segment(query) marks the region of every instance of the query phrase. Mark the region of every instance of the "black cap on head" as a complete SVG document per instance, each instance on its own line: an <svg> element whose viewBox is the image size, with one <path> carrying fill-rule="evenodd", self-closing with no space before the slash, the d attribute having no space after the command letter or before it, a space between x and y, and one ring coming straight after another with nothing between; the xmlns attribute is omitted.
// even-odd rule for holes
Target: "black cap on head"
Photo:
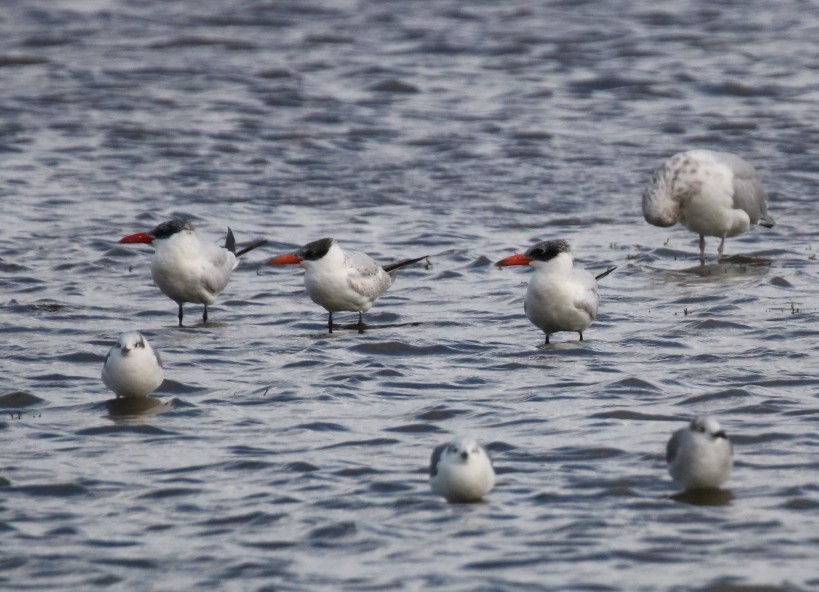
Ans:
<svg viewBox="0 0 819 592"><path fill-rule="evenodd" d="M320 259L325 256L331 247L335 242L333 238L327 237L309 243L300 248L297 253L298 257L304 260L315 261Z"/></svg>
<svg viewBox="0 0 819 592"><path fill-rule="evenodd" d="M555 257L561 253L571 253L570 245L564 240L550 240L540 242L532 246L526 251L525 256L531 259L541 261L548 261Z"/></svg>
<svg viewBox="0 0 819 592"><path fill-rule="evenodd" d="M185 230L194 230L190 220L178 219L168 221L164 222L155 227L149 234L156 239L166 239L179 232Z"/></svg>

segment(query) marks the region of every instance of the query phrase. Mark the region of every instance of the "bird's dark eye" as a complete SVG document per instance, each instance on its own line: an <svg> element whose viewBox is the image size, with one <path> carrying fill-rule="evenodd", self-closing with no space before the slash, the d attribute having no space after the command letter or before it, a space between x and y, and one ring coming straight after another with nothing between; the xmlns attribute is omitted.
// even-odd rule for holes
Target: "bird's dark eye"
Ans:
<svg viewBox="0 0 819 592"><path fill-rule="evenodd" d="M450 448L450 452L457 454L458 453L458 449L457 446L451 446Z"/></svg>

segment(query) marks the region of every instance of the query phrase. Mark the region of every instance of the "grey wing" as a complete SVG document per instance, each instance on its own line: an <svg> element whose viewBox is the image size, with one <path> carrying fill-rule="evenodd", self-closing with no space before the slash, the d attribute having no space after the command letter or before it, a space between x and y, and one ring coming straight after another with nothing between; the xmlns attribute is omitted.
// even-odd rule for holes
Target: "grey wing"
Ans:
<svg viewBox="0 0 819 592"><path fill-rule="evenodd" d="M666 449L666 460L668 464L671 464L675 458L681 445L682 436L686 428L682 428L674 432L667 444Z"/></svg>
<svg viewBox="0 0 819 592"><path fill-rule="evenodd" d="M441 444L435 447L433 451L431 456L430 467L430 477L433 477L437 475L437 466L444 451L449 444L445 443L446 444Z"/></svg>
<svg viewBox="0 0 819 592"><path fill-rule="evenodd" d="M363 276L376 275L381 267L368 255L364 253L353 251L345 251L345 264L351 268L354 269Z"/></svg>
<svg viewBox="0 0 819 592"><path fill-rule="evenodd" d="M227 285L230 279L233 269L236 267L237 261L234 255L230 252L216 245L209 245L210 249L204 254L208 263L203 263L203 272L201 282L203 286L207 291L215 296L221 293Z"/></svg>
<svg viewBox="0 0 819 592"><path fill-rule="evenodd" d="M345 264L350 267L351 271L348 276L348 283L352 289L372 300L376 299L388 289L392 283L392 277L384 271L382 267L366 254L358 252L346 252L345 257Z"/></svg>
<svg viewBox="0 0 819 592"><path fill-rule="evenodd" d="M160 368L163 368L163 364L159 353L155 348L153 351L156 360Z"/></svg>
<svg viewBox="0 0 819 592"><path fill-rule="evenodd" d="M729 167L733 171L734 206L746 212L754 225L760 221L764 224L773 225L773 221L768 214L767 205L767 196L763 187L760 176L754 167L738 156L730 153L720 152L715 152L714 156L717 161Z"/></svg>
<svg viewBox="0 0 819 592"><path fill-rule="evenodd" d="M584 270L575 270L573 275L579 286L575 297L574 304L577 308L586 312L592 321L596 318L599 301L599 294L596 280L590 273Z"/></svg>

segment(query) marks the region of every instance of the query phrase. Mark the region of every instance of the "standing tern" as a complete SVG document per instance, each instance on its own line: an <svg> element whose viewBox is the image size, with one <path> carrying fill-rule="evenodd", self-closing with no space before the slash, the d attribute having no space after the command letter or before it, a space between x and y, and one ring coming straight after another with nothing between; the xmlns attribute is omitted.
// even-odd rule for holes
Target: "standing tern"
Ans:
<svg viewBox="0 0 819 592"><path fill-rule="evenodd" d="M569 244L563 240L551 240L540 242L532 246L523 254L516 254L498 261L495 265L499 267L525 265L533 267L535 271L528 284L524 307L527 318L545 333L545 343L549 344L551 334L562 331L575 331L583 341L583 332L596 318L599 302L597 282L617 268L613 267L595 277L585 270L573 268L573 261Z"/></svg>
<svg viewBox="0 0 819 592"><path fill-rule="evenodd" d="M156 248L151 264L151 272L154 281L163 293L178 304L178 320L181 328L183 319L183 303L188 302L204 304L203 322L207 322L208 316L207 307L215 302L216 298L225 288L233 270L238 264L238 258L250 251L265 244L267 240L259 240L237 252L234 235L229 227L224 247L200 241L189 220L175 219L160 224L150 231L133 234L120 239L118 243L134 243L151 244Z"/></svg>
<svg viewBox="0 0 819 592"><path fill-rule="evenodd" d="M466 503L479 501L490 492L495 482L495 474L491 460L487 453L473 438L459 437L448 443L439 445L433 450L430 463L430 488L451 503Z"/></svg>
<svg viewBox="0 0 819 592"><path fill-rule="evenodd" d="M101 374L102 382L115 393L117 398L122 397L126 398L147 396L162 384L164 375L161 359L157 351L153 349L144 336L137 332L128 332L120 335L117 342L107 353Z"/></svg>
<svg viewBox="0 0 819 592"><path fill-rule="evenodd" d="M642 209L646 221L656 226L669 227L679 222L691 231L699 234L700 264L705 264L705 236L713 236L721 239L718 251L718 262L722 259L725 238L737 236L747 231L753 223L770 228L775 224L767 209L767 198L758 173L749 163L734 154L701 149L678 153L669 158L655 171L651 183L642 196Z"/></svg>
<svg viewBox="0 0 819 592"><path fill-rule="evenodd" d="M301 265L305 270L304 281L309 297L328 311L328 332L333 333L333 313L342 311L359 312L358 328L363 331L363 313L368 311L377 299L387 291L394 281L393 275L396 270L427 258L426 256L403 260L392 264L381 266L369 256L361 252L343 251L334 238L323 238L306 244L294 252L278 256L268 261L268 265Z"/></svg>
<svg viewBox="0 0 819 592"><path fill-rule="evenodd" d="M708 416L696 416L689 425L674 432L666 446L666 458L670 475L687 490L708 489L718 488L729 476L732 466L732 444L717 420Z"/></svg>

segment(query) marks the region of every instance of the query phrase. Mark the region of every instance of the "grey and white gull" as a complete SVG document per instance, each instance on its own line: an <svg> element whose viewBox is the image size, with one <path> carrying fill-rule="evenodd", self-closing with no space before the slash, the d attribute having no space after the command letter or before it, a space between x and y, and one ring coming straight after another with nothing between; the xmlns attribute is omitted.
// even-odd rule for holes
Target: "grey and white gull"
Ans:
<svg viewBox="0 0 819 592"><path fill-rule="evenodd" d="M773 227L775 223L767 208L767 196L758 173L753 166L735 154L701 149L677 153L669 158L655 171L650 184L642 195L642 208L645 220L653 225L667 227L680 223L693 232L699 234L700 264L705 264L705 236L713 236L721 239L718 251L718 263L723 257L725 238L738 236L756 224L766 227Z"/></svg>
<svg viewBox="0 0 819 592"><path fill-rule="evenodd" d="M467 503L481 501L493 488L495 481L495 474L491 459L485 449L478 444L476 440L466 437L458 437L450 442L436 446L431 456L430 467L430 483L431 489L452 503Z"/></svg>
<svg viewBox="0 0 819 592"><path fill-rule="evenodd" d="M666 458L670 475L687 490L716 489L728 479L733 465L733 451L731 442L718 421L710 416L695 416L689 425L674 432L666 446Z"/></svg>
<svg viewBox="0 0 819 592"><path fill-rule="evenodd" d="M130 398L147 396L162 384L164 377L164 373L161 359L157 351L153 349L146 338L138 332L127 332L120 335L116 344L111 348L106 356L101 374L101 378L105 385L116 394L117 398L121 397Z"/></svg>

